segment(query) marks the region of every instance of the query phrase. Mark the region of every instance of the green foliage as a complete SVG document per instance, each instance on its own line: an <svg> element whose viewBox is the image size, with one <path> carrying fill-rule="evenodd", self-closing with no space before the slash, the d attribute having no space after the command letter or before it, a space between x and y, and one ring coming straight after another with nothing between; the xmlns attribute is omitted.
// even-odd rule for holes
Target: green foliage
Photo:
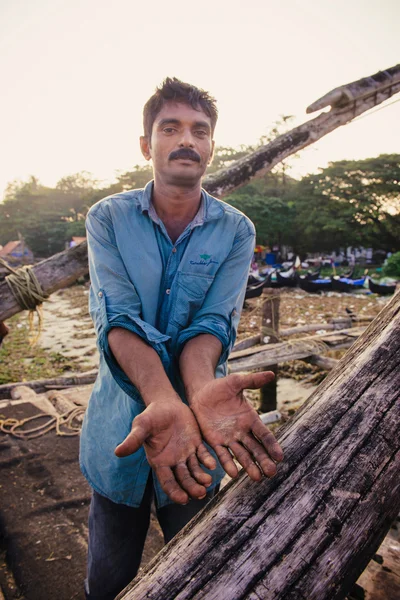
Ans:
<svg viewBox="0 0 400 600"><path fill-rule="evenodd" d="M400 250L400 155L382 155L375 158L357 161L337 161L315 174L309 175L298 181L288 176L288 165L279 165L272 171L231 193L225 200L249 216L256 225L257 243L273 246L291 246L295 252L303 256L308 252L329 252L348 246L357 247L361 246L388 251ZM7 188L5 199L0 205L0 243L4 244L22 235L36 257L46 257L62 250L71 236L85 236L85 217L90 206L105 196L125 190L144 187L152 177L151 165L137 166L131 171L118 173L116 182L104 189L86 171L61 178L54 189L42 185L35 177L30 177L27 182L13 181ZM255 149L250 146L242 146L236 149L228 147L216 147L214 160L208 172L213 172L226 167ZM266 143L287 128L291 117L283 117L259 143Z"/></svg>
<svg viewBox="0 0 400 600"><path fill-rule="evenodd" d="M383 268L383 274L390 277L399 278L400 280L400 252L397 252L388 258L387 262Z"/></svg>

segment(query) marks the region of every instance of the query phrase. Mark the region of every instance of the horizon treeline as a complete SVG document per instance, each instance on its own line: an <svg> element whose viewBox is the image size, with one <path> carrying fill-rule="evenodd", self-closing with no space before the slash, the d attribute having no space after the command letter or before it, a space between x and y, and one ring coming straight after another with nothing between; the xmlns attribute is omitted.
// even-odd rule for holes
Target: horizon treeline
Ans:
<svg viewBox="0 0 400 600"><path fill-rule="evenodd" d="M329 252L347 247L365 247L392 252L400 250L400 154L384 154L373 158L362 160L345 160L333 162L317 173L308 175L298 180L290 176L290 168L287 163L280 164L274 170L231 193L223 199L249 216L256 226L258 244L274 247L288 246L303 257L308 252ZM85 217L91 205L108 195L144 186L152 177L151 165L136 166L130 171L119 174L113 184L102 188L87 171L64 177L53 188L42 185L33 175L27 182L13 181L7 188L4 200L0 205L0 244L4 246L8 242L22 236L37 258L44 258L63 250L72 236L85 236ZM243 146L238 149L227 147L217 147L214 160L208 172L215 172L252 151L253 147Z"/></svg>

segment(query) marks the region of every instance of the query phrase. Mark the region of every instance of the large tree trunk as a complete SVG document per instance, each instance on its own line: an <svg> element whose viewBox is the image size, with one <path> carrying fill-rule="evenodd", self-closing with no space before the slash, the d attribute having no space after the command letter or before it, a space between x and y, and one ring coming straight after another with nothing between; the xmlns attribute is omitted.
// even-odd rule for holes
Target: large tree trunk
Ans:
<svg viewBox="0 0 400 600"><path fill-rule="evenodd" d="M333 90L307 108L308 113L331 106L331 110L295 128L240 160L234 163L229 167L205 178L203 185L206 190L218 197L223 197L235 189L247 183L253 178L264 174L290 155L311 144L340 126L344 125L364 112L381 103L400 91L400 64L384 71L340 87ZM88 271L86 241L75 248L56 255L34 267L34 271L44 291L49 294L68 285L80 276ZM22 310L4 281L0 286L0 322Z"/></svg>
<svg viewBox="0 0 400 600"><path fill-rule="evenodd" d="M358 340L303 407L278 435L286 456L274 479L254 483L242 472L238 479L230 483L155 559L117 598L127 600L201 600L267 600L337 600L345 597L381 542L400 508L400 294L397 294Z"/></svg>

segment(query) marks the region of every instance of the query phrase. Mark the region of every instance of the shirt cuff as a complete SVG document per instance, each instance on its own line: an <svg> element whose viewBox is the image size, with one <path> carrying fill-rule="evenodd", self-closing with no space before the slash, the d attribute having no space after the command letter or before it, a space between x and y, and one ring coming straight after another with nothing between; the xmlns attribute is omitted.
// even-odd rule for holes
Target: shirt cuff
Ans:
<svg viewBox="0 0 400 600"><path fill-rule="evenodd" d="M178 337L177 344L178 357L181 353L184 346L188 341L201 334L210 334L218 338L222 345L222 349L218 364L224 364L227 360L235 339L235 331L233 331L231 324L221 317L208 317L197 323L195 321L187 328L181 331Z"/></svg>

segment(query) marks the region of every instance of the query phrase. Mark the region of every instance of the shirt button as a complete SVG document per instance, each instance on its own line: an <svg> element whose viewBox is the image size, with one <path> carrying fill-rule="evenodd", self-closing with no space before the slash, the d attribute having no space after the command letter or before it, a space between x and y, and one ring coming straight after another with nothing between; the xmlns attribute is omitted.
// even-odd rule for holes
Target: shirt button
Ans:
<svg viewBox="0 0 400 600"><path fill-rule="evenodd" d="M173 246L172 253L176 253L177 250L175 246L174 248Z"/></svg>
<svg viewBox="0 0 400 600"><path fill-rule="evenodd" d="M98 293L98 297L101 298L103 297L103 293L101 291Z"/></svg>
<svg viewBox="0 0 400 600"><path fill-rule="evenodd" d="M171 291L170 289L167 289L166 292L167 295L169 295Z"/></svg>

